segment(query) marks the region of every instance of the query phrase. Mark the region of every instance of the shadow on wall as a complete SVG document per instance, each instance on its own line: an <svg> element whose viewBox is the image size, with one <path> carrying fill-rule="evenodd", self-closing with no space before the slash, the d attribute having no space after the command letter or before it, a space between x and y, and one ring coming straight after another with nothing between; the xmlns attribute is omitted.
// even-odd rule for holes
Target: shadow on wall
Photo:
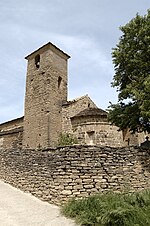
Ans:
<svg viewBox="0 0 150 226"><path fill-rule="evenodd" d="M142 167L145 172L145 170L149 172L150 172L150 142L147 138L146 141L141 144L141 148L142 152L141 150L141 155L139 155L139 159ZM144 155L143 153L143 148L145 151Z"/></svg>

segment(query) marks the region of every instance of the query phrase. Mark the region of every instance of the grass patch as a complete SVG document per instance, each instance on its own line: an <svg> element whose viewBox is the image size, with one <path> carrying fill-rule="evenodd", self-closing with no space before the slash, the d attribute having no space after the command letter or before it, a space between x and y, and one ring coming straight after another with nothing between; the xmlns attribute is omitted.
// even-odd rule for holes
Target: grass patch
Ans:
<svg viewBox="0 0 150 226"><path fill-rule="evenodd" d="M75 219L77 223L83 226L140 226L150 226L150 190L145 191L127 194L109 193L104 193L97 195L91 196L87 198L78 199L78 200L73 199L66 204L62 208L62 213L66 216Z"/></svg>

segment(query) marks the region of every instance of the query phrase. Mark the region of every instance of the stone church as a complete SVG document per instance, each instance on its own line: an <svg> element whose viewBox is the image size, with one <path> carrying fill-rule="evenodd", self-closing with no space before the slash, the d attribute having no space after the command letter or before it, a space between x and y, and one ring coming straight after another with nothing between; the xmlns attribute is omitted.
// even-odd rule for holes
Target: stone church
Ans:
<svg viewBox="0 0 150 226"><path fill-rule="evenodd" d="M0 124L0 148L29 148L33 149L53 147L57 146L61 134L71 134L78 140L78 144L99 145L103 146L120 147L130 145L138 145L144 141L144 134L138 134L132 135L127 131L118 131L119 128L109 123L107 119L107 112L97 107L95 103L86 95L70 101L67 100L67 86L68 82L67 69L68 59L71 57L50 42L25 57L28 63L27 68L26 87L24 116L4 123Z"/></svg>

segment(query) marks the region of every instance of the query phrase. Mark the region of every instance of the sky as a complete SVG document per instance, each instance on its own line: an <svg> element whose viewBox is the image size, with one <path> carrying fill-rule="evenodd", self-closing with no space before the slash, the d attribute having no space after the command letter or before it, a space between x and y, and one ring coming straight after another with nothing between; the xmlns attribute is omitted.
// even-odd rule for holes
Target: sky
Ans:
<svg viewBox="0 0 150 226"><path fill-rule="evenodd" d="M68 67L68 99L70 100L88 94L98 107L103 109L107 109L109 102L116 103L118 94L115 89L110 86L115 72L112 61L112 48L115 48L121 34L119 27L124 25L137 15L136 14L144 15L150 7L150 0L60 0L1 0L0 3L0 89L0 123L20 117L24 115L24 103L27 61L23 58L32 52L48 42L51 42L59 48L71 56Z"/></svg>

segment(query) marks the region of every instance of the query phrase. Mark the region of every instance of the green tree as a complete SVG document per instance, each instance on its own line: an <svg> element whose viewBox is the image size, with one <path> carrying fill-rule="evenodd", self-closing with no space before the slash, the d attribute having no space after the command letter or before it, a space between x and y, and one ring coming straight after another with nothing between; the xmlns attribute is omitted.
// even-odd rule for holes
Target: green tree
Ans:
<svg viewBox="0 0 150 226"><path fill-rule="evenodd" d="M141 131L146 131L150 132L150 10L148 10L147 15L141 16L138 14L128 23L124 26L120 27L120 30L124 33L120 38L119 42L116 46L116 48L113 48L112 55L114 65L115 73L114 78L113 76L112 86L117 88L118 96L118 103L109 105L109 120L116 125L123 129L129 128L132 132Z"/></svg>

